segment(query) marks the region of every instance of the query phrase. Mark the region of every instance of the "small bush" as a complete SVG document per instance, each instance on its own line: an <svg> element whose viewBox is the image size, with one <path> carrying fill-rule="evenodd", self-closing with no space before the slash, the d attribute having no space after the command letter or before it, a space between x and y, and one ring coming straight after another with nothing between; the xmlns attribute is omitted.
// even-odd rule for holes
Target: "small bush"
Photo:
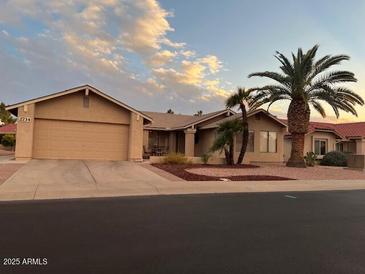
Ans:
<svg viewBox="0 0 365 274"><path fill-rule="evenodd" d="M205 164L207 164L211 156L211 154L207 153L203 154L201 157L201 161Z"/></svg>
<svg viewBox="0 0 365 274"><path fill-rule="evenodd" d="M307 152L305 157L304 158L307 166L313 167L315 164L317 159L317 155L313 152Z"/></svg>
<svg viewBox="0 0 365 274"><path fill-rule="evenodd" d="M347 166L347 161L346 156L344 153L337 151L331 151L326 154L321 161L321 165L334 166Z"/></svg>
<svg viewBox="0 0 365 274"><path fill-rule="evenodd" d="M163 163L168 164L186 164L190 163L190 162L187 157L183 154L179 153L171 153L164 157Z"/></svg>
<svg viewBox="0 0 365 274"><path fill-rule="evenodd" d="M6 134L2 137L1 142L1 144L5 147L14 147L15 145L15 136L11 134Z"/></svg>

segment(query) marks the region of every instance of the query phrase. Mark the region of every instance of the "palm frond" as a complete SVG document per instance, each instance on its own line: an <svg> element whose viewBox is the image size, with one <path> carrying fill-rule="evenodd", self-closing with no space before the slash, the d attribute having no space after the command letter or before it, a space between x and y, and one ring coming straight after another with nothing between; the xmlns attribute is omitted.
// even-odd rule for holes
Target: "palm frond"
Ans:
<svg viewBox="0 0 365 274"><path fill-rule="evenodd" d="M310 101L309 102L318 113L320 113L323 118L327 117L326 116L326 113L324 109L321 104L318 101L312 100Z"/></svg>
<svg viewBox="0 0 365 274"><path fill-rule="evenodd" d="M269 78L276 81L285 86L290 86L290 77L274 72L266 71L264 72L260 72L252 73L248 76L249 78L252 77L256 76L259 77L264 77Z"/></svg>

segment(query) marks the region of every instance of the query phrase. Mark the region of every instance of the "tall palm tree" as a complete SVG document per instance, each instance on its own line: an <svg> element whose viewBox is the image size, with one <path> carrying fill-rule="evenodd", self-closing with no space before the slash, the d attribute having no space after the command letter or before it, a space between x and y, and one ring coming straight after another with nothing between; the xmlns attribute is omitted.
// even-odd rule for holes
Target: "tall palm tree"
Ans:
<svg viewBox="0 0 365 274"><path fill-rule="evenodd" d="M229 120L220 124L217 130L218 135L213 144L210 150L213 152L216 151L224 151L227 165L233 165L234 163L234 136L239 133L242 132L242 126L241 122L237 119L233 119L235 120Z"/></svg>
<svg viewBox="0 0 365 274"><path fill-rule="evenodd" d="M292 136L292 146L291 155L286 166L299 167L306 167L303 156L304 144L304 137L307 132L310 118L310 105L324 117L327 115L322 105L323 102L329 104L332 108L337 118L339 117L339 109L357 116L357 113L354 107L356 104L363 105L364 103L363 99L349 88L338 86L339 83L356 82L357 80L352 72L341 70L328 71L328 69L345 61L351 58L346 55L327 55L315 61L315 57L319 46L316 45L305 53L299 48L296 55L292 52L292 62L278 51L275 57L281 64L281 73L267 71L249 74L249 77L257 76L269 78L277 82L277 84L269 85L256 89L265 95L268 102L270 102L269 107L273 103L280 100L290 100L290 103L287 114L288 122L288 129Z"/></svg>
<svg viewBox="0 0 365 274"><path fill-rule="evenodd" d="M267 102L265 94L256 92L252 89L238 88L236 93L232 94L226 101L226 108L232 108L238 106L241 112L242 119L241 120L243 130L242 131L242 143L239 156L236 164L241 164L245 155L247 147L249 135L248 122L247 117L248 111L252 111L256 109L262 105Z"/></svg>

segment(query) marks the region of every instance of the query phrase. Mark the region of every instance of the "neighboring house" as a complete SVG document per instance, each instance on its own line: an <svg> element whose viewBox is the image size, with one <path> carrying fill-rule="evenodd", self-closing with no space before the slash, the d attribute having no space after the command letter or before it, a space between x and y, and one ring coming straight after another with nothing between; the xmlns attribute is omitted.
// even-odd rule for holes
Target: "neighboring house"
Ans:
<svg viewBox="0 0 365 274"><path fill-rule="evenodd" d="M12 105L5 108L18 118L17 131L16 136L17 142L15 155L16 159L29 159L33 158L44 159L89 159L112 160L141 160L143 143L143 124L152 121L150 117L111 97L91 86L85 85Z"/></svg>
<svg viewBox="0 0 365 274"><path fill-rule="evenodd" d="M340 123L340 124L316 122L310 122L308 132L305 137L304 153L313 152L317 154L318 158L322 158L327 152L334 151L340 151L349 154L365 155L365 122L349 123ZM285 161L289 159L291 150L291 136L288 132L284 137L285 150L285 155L284 157ZM286 119L281 121L287 123Z"/></svg>
<svg viewBox="0 0 365 274"><path fill-rule="evenodd" d="M16 133L16 128L17 128L16 124L6 124L8 125L4 125L0 126L0 145L1 143L2 137L7 134L15 135Z"/></svg>
<svg viewBox="0 0 365 274"><path fill-rule="evenodd" d="M150 124L146 124L144 128L144 149L152 153L154 148L159 151L176 152L184 153L187 157L199 157L208 152L214 142L219 124L230 119L241 119L241 113L236 114L230 110L223 110L199 116L168 114L167 113L143 112L154 120ZM286 132L286 124L281 121L263 109L259 109L248 114L248 121L250 134L248 147L244 162L273 162L278 163L283 161L284 152L283 137ZM242 135L237 135L235 139L235 158L237 158L241 147L242 139ZM216 152L213 157L223 159L224 155Z"/></svg>

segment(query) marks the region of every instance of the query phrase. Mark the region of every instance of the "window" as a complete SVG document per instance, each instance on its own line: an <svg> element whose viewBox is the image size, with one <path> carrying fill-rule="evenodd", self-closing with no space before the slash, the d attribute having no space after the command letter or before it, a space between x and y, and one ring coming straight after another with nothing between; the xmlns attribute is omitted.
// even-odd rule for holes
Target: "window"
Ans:
<svg viewBox="0 0 365 274"><path fill-rule="evenodd" d="M315 142L314 146L315 144L315 154L320 155L325 155L327 151L327 140L318 140L318 139L313 142Z"/></svg>
<svg viewBox="0 0 365 274"><path fill-rule="evenodd" d="M254 133L253 131L249 131L249 135L248 142L246 150L246 152L254 152ZM236 144L235 149L238 153L241 149L242 143L242 133L240 133L236 135Z"/></svg>
<svg viewBox="0 0 365 274"><path fill-rule="evenodd" d="M265 152L276 153L277 151L277 132L263 131L261 131L260 134L260 152Z"/></svg>
<svg viewBox="0 0 365 274"><path fill-rule="evenodd" d="M342 152L344 152L344 148L343 143L336 143L336 150Z"/></svg>

